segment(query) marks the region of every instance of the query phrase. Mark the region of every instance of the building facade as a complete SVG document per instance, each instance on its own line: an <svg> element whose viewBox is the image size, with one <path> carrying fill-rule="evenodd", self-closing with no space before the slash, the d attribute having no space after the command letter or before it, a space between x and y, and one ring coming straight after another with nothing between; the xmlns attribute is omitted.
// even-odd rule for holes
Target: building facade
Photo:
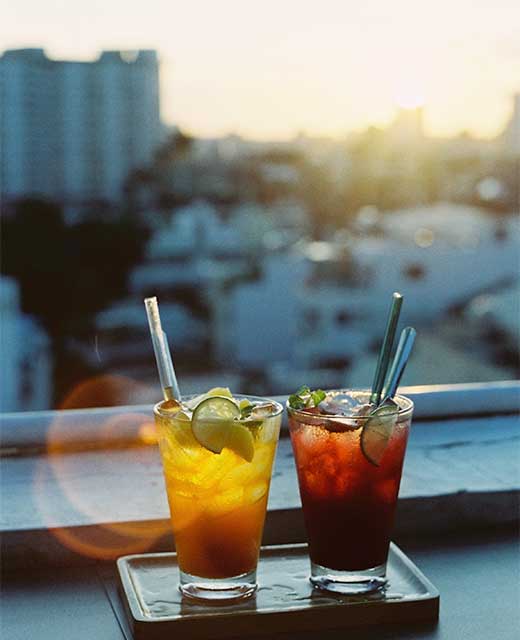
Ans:
<svg viewBox="0 0 520 640"><path fill-rule="evenodd" d="M33 318L22 313L20 306L20 296L19 285L13 278L0 276L0 362L2 362L2 372L0 376L0 412L29 411L50 409L52 405L52 369L53 365L50 339L44 330Z"/></svg>
<svg viewBox="0 0 520 640"><path fill-rule="evenodd" d="M95 199L115 201L120 197L125 180L131 171L150 162L161 139L159 101L158 59L155 51L143 50L132 52L105 51L93 62L58 61L49 59L42 49L7 50L0 58L0 189L3 197L8 199L31 195L56 198L65 203L78 204Z"/></svg>

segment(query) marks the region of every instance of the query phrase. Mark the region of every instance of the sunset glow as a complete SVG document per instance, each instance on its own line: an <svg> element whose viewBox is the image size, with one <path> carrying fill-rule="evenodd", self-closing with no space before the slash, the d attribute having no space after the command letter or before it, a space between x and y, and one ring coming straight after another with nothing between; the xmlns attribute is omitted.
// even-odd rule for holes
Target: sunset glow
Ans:
<svg viewBox="0 0 520 640"><path fill-rule="evenodd" d="M520 6L516 0L440 2L429 4L398 0L392 3L328 0L321 2L274 1L245 3L233 0L211 3L200 0L182 4L153 0L140 7L118 0L106 4L96 0L89 3L24 0L6 5L0 29L0 49L28 46L44 47L53 58L93 59L101 49L157 48L161 58L162 118L198 135L222 135L233 131L248 137L287 138L301 131L319 135L341 135L373 124L383 126L393 119L397 106L413 108L424 104L425 130L432 135L452 135L464 130L480 136L494 136L501 130L510 113L512 94L520 88L518 73L520 66ZM81 31L77 30L77 15L81 13Z"/></svg>
<svg viewBox="0 0 520 640"><path fill-rule="evenodd" d="M415 109L425 106L425 101L423 95L419 91L410 90L401 93L397 98L397 104L399 108L408 109Z"/></svg>

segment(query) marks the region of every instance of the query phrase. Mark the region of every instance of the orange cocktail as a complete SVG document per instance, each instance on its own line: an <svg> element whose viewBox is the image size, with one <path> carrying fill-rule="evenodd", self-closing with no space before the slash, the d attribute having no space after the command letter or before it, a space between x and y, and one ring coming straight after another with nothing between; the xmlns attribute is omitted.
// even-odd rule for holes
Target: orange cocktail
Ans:
<svg viewBox="0 0 520 640"><path fill-rule="evenodd" d="M250 595L256 587L256 570L263 529L272 468L280 429L282 406L263 399L234 397L226 390L218 389L201 396L183 399L182 405L168 410L169 402L158 403L155 412L173 530L181 575L181 592L199 598L220 599ZM214 397L220 393L229 394L229 399ZM206 412L200 408L208 405Z"/></svg>

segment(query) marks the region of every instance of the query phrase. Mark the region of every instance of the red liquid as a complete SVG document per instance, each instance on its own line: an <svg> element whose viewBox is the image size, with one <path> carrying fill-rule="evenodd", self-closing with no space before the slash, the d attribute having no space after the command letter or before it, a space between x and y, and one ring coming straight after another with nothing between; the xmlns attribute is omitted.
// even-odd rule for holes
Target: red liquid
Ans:
<svg viewBox="0 0 520 640"><path fill-rule="evenodd" d="M408 433L409 421L395 425L391 438L379 466L375 466L367 460L361 450L360 439L361 429L333 432L319 426L305 424L290 416L289 423L298 476L311 560L315 563L331 569L352 571L363 570L381 565L386 562Z"/></svg>

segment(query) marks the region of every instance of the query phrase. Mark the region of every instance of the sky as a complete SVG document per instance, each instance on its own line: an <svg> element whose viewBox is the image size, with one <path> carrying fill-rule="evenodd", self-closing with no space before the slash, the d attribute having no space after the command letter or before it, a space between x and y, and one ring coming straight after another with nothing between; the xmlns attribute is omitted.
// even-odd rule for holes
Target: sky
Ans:
<svg viewBox="0 0 520 640"><path fill-rule="evenodd" d="M501 131L510 115L513 93L520 91L520 1L514 0L268 0L152 0L136 3L120 0L5 0L0 13L0 49L43 46L51 58L93 60L102 49L155 48L160 55L161 109L163 120L195 135L214 136L234 132L249 138L284 139L303 131L310 135L341 136L371 125L384 126L391 121L398 106L424 105L425 127L429 135L444 136L466 132L487 138Z"/></svg>

